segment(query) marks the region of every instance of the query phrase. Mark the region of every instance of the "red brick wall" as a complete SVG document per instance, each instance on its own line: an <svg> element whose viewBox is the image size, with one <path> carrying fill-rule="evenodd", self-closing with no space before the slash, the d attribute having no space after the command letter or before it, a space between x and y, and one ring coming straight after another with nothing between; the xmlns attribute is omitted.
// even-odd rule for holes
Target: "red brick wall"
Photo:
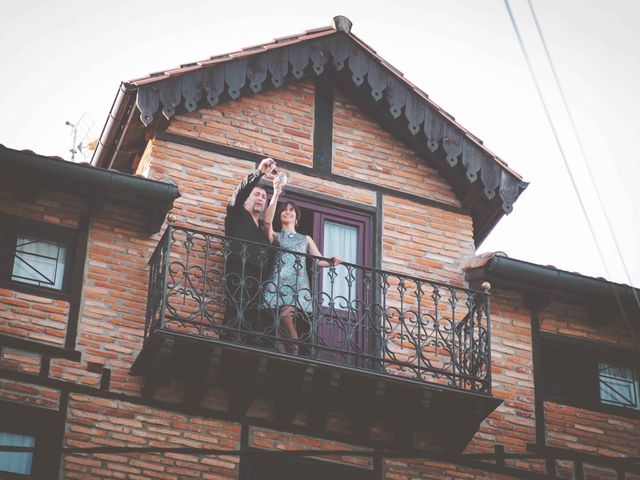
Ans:
<svg viewBox="0 0 640 480"><path fill-rule="evenodd" d="M0 378L0 399L31 406L49 409L55 409L59 408L60 396L60 392L54 389L33 384Z"/></svg>
<svg viewBox="0 0 640 480"><path fill-rule="evenodd" d="M15 348L3 347L0 353L0 367L24 372L32 374L37 374L40 369L41 356L37 353L27 352Z"/></svg>
<svg viewBox="0 0 640 480"><path fill-rule="evenodd" d="M620 416L562 405L551 402L545 402L545 413L547 433L547 440L550 445L580 450L599 455L614 456L640 456L640 419Z"/></svg>
<svg viewBox="0 0 640 480"><path fill-rule="evenodd" d="M541 312L541 331L550 333L582 338L593 342L614 344L624 348L635 348L634 341L627 329L621 320L613 321L617 312L613 309L611 316L599 317L596 322L588 320L588 312L586 308L555 301Z"/></svg>
<svg viewBox="0 0 640 480"><path fill-rule="evenodd" d="M369 450L340 442L327 440L303 435L299 435L281 432L274 430L257 427L250 428L249 445L268 450L303 450L307 449L320 450ZM325 461L358 467L369 470L373 469L372 457L361 456L337 455L335 456L309 457Z"/></svg>
<svg viewBox="0 0 640 480"><path fill-rule="evenodd" d="M448 184L434 168L426 165L425 161L417 157L413 151L394 138L374 121L365 115L343 95L337 94L334 103L334 141L335 149L332 168L333 173L349 178L353 178L457 206L461 205Z"/></svg>
<svg viewBox="0 0 640 480"><path fill-rule="evenodd" d="M0 288L0 332L44 343L60 346L64 344L69 311L69 302L62 300L52 299L25 293L17 292Z"/></svg>
<svg viewBox="0 0 640 480"><path fill-rule="evenodd" d="M255 96L246 97L219 105L212 109L202 109L187 115L178 116L171 121L168 131L209 141L220 143L308 166L312 166L313 146L314 85L310 82L301 82L284 86L277 90L267 91Z"/></svg>
<svg viewBox="0 0 640 480"><path fill-rule="evenodd" d="M69 447L129 446L134 447L184 447L239 450L240 426L236 424L214 419L187 415L130 403L84 395L72 394L69 399L64 446ZM69 454L63 457L63 478L94 479L111 478L134 479L175 479L182 478L205 479L238 478L238 456L219 456L189 455L178 453L154 454L137 453L128 455L102 454L81 455Z"/></svg>
<svg viewBox="0 0 640 480"><path fill-rule="evenodd" d="M107 205L99 215L93 218L89 234L83 291L83 302L78 328L77 347L82 353L82 361L99 363L111 369L111 390L136 394L140 391L141 379L130 374L129 370L142 346L145 319L148 276L147 263L160 235L150 236L143 229L145 219L143 215L124 208Z"/></svg>
<svg viewBox="0 0 640 480"><path fill-rule="evenodd" d="M492 373L492 394L504 401L482 424L480 429L467 448L467 452L491 451L496 443L503 444L508 451L526 451L526 442L535 442L534 387L533 382L530 313L522 305L521 295L500 290L492 292L491 301L491 351Z"/></svg>
<svg viewBox="0 0 640 480"><path fill-rule="evenodd" d="M418 204L407 200L385 195L383 199L383 217L382 268L384 269L461 286L465 285L463 267L464 261L475 253L472 235L472 221L470 216L449 212L434 207Z"/></svg>
<svg viewBox="0 0 640 480"><path fill-rule="evenodd" d="M178 218L177 223L184 224L209 231L224 232L224 219L229 198L241 180L254 170L255 166L250 162L219 154L200 150L196 148L154 140L150 144L150 157L151 166L148 178L176 183L180 187L181 196L174 204L173 212ZM319 179L296 172L290 172L291 185L298 189L312 192L316 192L339 199L346 199L370 206L375 205L375 192L363 189L343 186L334 182Z"/></svg>
<svg viewBox="0 0 640 480"><path fill-rule="evenodd" d="M45 222L73 227L77 227L83 206L83 202L79 197L50 191L42 191L31 201L26 201L22 198L4 192L0 192L0 213L3 213Z"/></svg>

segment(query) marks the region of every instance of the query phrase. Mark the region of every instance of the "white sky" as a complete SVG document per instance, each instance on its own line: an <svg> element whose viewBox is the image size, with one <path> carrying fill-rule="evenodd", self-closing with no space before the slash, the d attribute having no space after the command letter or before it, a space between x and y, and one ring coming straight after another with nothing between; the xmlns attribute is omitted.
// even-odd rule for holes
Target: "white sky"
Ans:
<svg viewBox="0 0 640 480"><path fill-rule="evenodd" d="M352 31L390 62L532 184L516 203L514 212L502 220L478 251L502 250L512 257L595 276L606 276L517 42L503 0L422 0L400 1L362 0L209 2L69 0L65 1L3 0L0 21L0 144L70 159L71 129L64 121L76 122L85 112L96 121L95 132L99 135L120 82L315 27L329 25L334 15L346 15L355 24ZM640 254L635 246L640 238L639 208L640 90L637 86L640 70L640 0L533 0L533 3L634 284L640 286ZM628 284L619 261L549 71L525 0L510 1L542 85L570 164L605 255L611 279Z"/></svg>

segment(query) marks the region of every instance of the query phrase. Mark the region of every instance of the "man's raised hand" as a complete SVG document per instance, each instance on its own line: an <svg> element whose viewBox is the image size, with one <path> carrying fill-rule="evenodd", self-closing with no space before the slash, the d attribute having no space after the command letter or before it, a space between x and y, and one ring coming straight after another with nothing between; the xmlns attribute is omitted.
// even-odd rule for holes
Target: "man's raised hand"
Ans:
<svg viewBox="0 0 640 480"><path fill-rule="evenodd" d="M271 158L268 157L263 159L260 163L258 168L262 174L266 174L272 172L276 167L276 161Z"/></svg>

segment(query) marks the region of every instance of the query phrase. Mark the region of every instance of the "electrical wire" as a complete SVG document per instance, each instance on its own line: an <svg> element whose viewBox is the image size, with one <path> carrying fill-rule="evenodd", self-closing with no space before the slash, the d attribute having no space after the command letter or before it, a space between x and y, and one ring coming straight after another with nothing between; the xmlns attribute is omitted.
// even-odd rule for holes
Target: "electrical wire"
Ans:
<svg viewBox="0 0 640 480"><path fill-rule="evenodd" d="M531 0L527 0L535 25L551 70L555 83L557 87L570 123L573 133L577 141L581 155L587 170L589 177L594 189L608 228L610 236L612 237L616 251L620 260L628 282L630 286L637 306L640 312L640 299L636 290L633 286L633 282L613 228L612 223L605 207L603 199L592 169L590 160L583 145L582 139L578 132L573 115L569 106L552 58Z"/></svg>
<svg viewBox="0 0 640 480"><path fill-rule="evenodd" d="M521 49L546 116L548 122L550 126L556 143L580 206L586 221L597 251L606 273L609 278L612 278L610 273L592 223L587 212L586 208L564 150L550 113L549 109L545 100L539 83L528 54L508 0L504 0L505 5ZM638 339L630 323L622 304L616 289L611 285L625 324L635 342L638 343Z"/></svg>

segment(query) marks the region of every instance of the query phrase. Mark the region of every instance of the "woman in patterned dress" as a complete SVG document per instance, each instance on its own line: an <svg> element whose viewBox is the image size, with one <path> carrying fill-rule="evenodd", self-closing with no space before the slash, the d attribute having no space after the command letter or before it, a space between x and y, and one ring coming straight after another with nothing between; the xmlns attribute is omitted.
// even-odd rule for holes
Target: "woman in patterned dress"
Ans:
<svg viewBox="0 0 640 480"><path fill-rule="evenodd" d="M295 314L297 309L308 314L312 312L312 298L306 266L306 258L303 254L310 254L316 256L323 256L310 236L299 233L295 230L301 215L300 209L291 201L285 202L278 207L278 200L282 192L282 182L276 177L273 182L274 193L265 212L264 227L269 242L278 247L302 254L296 255L292 253L279 252L276 259L270 276L265 285L264 296L267 307L279 311L280 323L294 343L286 345L288 353L298 354L298 334L295 324ZM343 261L338 257L332 257L330 262L323 260L316 261L319 267L328 267L338 265ZM273 230L273 221L277 208L282 228L278 233Z"/></svg>

